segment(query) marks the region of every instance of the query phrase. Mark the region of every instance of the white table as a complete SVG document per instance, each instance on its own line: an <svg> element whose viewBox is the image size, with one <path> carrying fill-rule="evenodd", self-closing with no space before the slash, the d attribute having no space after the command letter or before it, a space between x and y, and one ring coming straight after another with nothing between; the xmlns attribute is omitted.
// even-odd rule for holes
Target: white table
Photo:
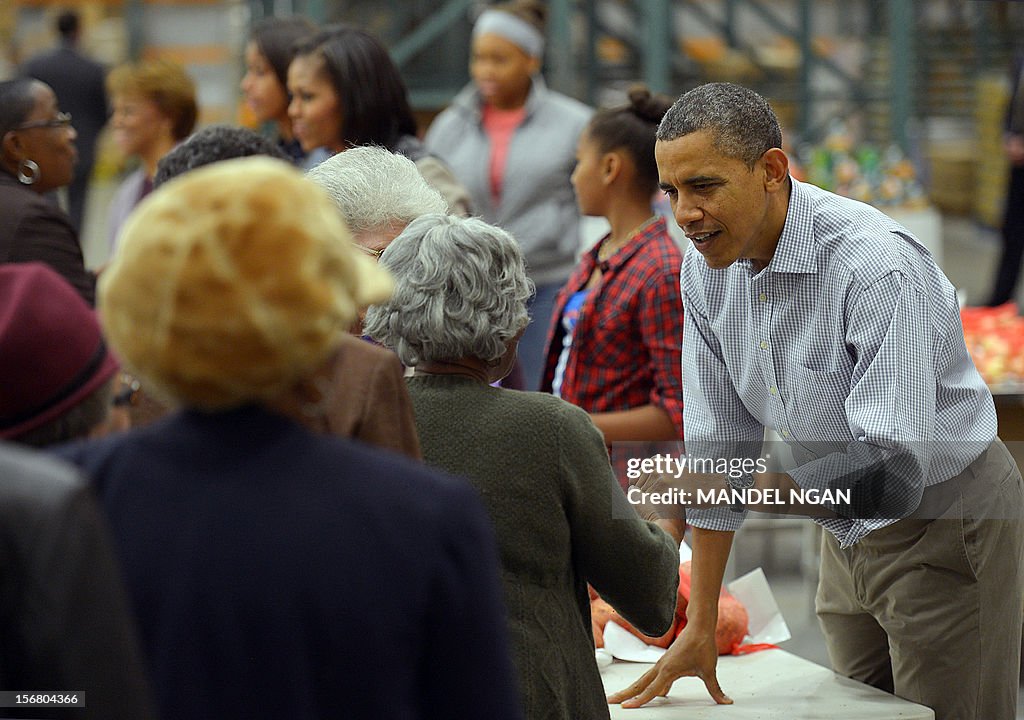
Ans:
<svg viewBox="0 0 1024 720"><path fill-rule="evenodd" d="M769 650L742 656L726 656L719 659L717 674L720 685L735 702L730 706L716 706L700 680L695 678L682 678L676 681L667 698L659 698L642 708L626 710L617 705L610 706L612 719L645 720L673 719L754 720L811 720L935 720L933 711L863 684L837 675L830 670L781 650ZM623 689L640 677L652 664L617 662L601 670L607 694Z"/></svg>

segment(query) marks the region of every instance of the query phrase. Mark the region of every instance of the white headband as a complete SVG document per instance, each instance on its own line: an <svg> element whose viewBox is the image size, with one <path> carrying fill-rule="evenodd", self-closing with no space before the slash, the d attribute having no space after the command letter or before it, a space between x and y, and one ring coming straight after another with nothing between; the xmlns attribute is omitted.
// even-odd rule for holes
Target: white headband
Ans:
<svg viewBox="0 0 1024 720"><path fill-rule="evenodd" d="M486 10L478 18L473 30L474 38L486 33L496 34L519 46L527 54L534 57L541 57L544 49L544 38L538 30L527 22L510 13L499 10Z"/></svg>

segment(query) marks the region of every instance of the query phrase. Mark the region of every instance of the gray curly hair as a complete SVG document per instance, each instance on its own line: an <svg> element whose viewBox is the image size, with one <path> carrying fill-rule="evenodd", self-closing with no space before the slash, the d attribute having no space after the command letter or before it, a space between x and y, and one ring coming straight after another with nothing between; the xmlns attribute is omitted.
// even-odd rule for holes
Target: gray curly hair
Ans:
<svg viewBox="0 0 1024 720"><path fill-rule="evenodd" d="M395 278L396 290L388 302L370 307L366 316L364 332L396 352L404 365L413 366L432 361L450 361L465 357L475 357L489 363L496 362L505 354L508 342L528 324L527 302L534 292L534 284L526 275L525 263L518 244L510 234L479 219L432 214L413 221L387 248L379 261Z"/></svg>
<svg viewBox="0 0 1024 720"><path fill-rule="evenodd" d="M739 85L719 82L701 85L680 96L664 116L657 131L657 140L669 141L702 130L710 132L714 147L726 156L743 160L751 170L760 157L771 148L782 148L782 133L777 117L766 100L754 91Z"/></svg>
<svg viewBox="0 0 1024 720"><path fill-rule="evenodd" d="M421 215L447 212L448 204L437 190L428 185L412 160L377 146L351 147L329 158L306 173L306 177L324 188L340 210L351 232L356 235L390 229L399 229Z"/></svg>

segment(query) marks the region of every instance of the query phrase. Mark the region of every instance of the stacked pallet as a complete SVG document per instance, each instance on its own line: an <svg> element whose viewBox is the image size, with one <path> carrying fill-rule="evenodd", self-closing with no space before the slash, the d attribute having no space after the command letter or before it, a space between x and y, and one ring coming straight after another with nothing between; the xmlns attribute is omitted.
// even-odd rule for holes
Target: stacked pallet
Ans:
<svg viewBox="0 0 1024 720"><path fill-rule="evenodd" d="M977 133L978 154L976 168L973 214L980 222L992 228L1001 225L1007 186L1008 165L1003 148L1003 132L1006 107L1009 97L1008 80L1003 74L989 73L978 78L976 89L975 125Z"/></svg>

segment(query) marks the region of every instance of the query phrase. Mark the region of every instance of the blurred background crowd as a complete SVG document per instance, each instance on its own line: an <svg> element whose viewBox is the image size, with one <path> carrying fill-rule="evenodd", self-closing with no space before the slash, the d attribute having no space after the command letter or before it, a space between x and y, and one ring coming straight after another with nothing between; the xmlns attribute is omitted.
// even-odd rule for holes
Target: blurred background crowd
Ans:
<svg viewBox="0 0 1024 720"><path fill-rule="evenodd" d="M986 228L1001 224L1008 164L1001 147L1005 105L1011 92L1010 64L1024 21L1020 3L961 0L820 2L797 0L771 4L733 0L630 2L619 0L554 0L549 5L544 73L550 87L595 107L621 100L629 83L643 79L652 89L674 95L702 80L731 80L751 85L771 100L810 179L888 205L929 203L941 211L978 220ZM217 0L166 2L84 0L74 5L81 21L76 41L79 53L110 69L129 61L163 59L182 66L195 85L199 126L226 121L256 128L265 122L244 94L245 47L254 26L267 17L305 16L312 23L348 22L374 35L387 48L409 91L409 104L421 134L468 80L469 40L473 19L485 2L454 0L441 4L414 0ZM64 6L49 0L11 0L0 7L0 77L12 77L29 59L59 44L57 19ZM101 134L93 111L76 115L80 158L76 189L89 179L109 204L111 187L141 160L114 141L113 123ZM100 201L84 226L83 243L89 263L102 263L108 251L106 205ZM90 140L97 135L96 163L89 168ZM280 58L274 72L284 76Z"/></svg>

